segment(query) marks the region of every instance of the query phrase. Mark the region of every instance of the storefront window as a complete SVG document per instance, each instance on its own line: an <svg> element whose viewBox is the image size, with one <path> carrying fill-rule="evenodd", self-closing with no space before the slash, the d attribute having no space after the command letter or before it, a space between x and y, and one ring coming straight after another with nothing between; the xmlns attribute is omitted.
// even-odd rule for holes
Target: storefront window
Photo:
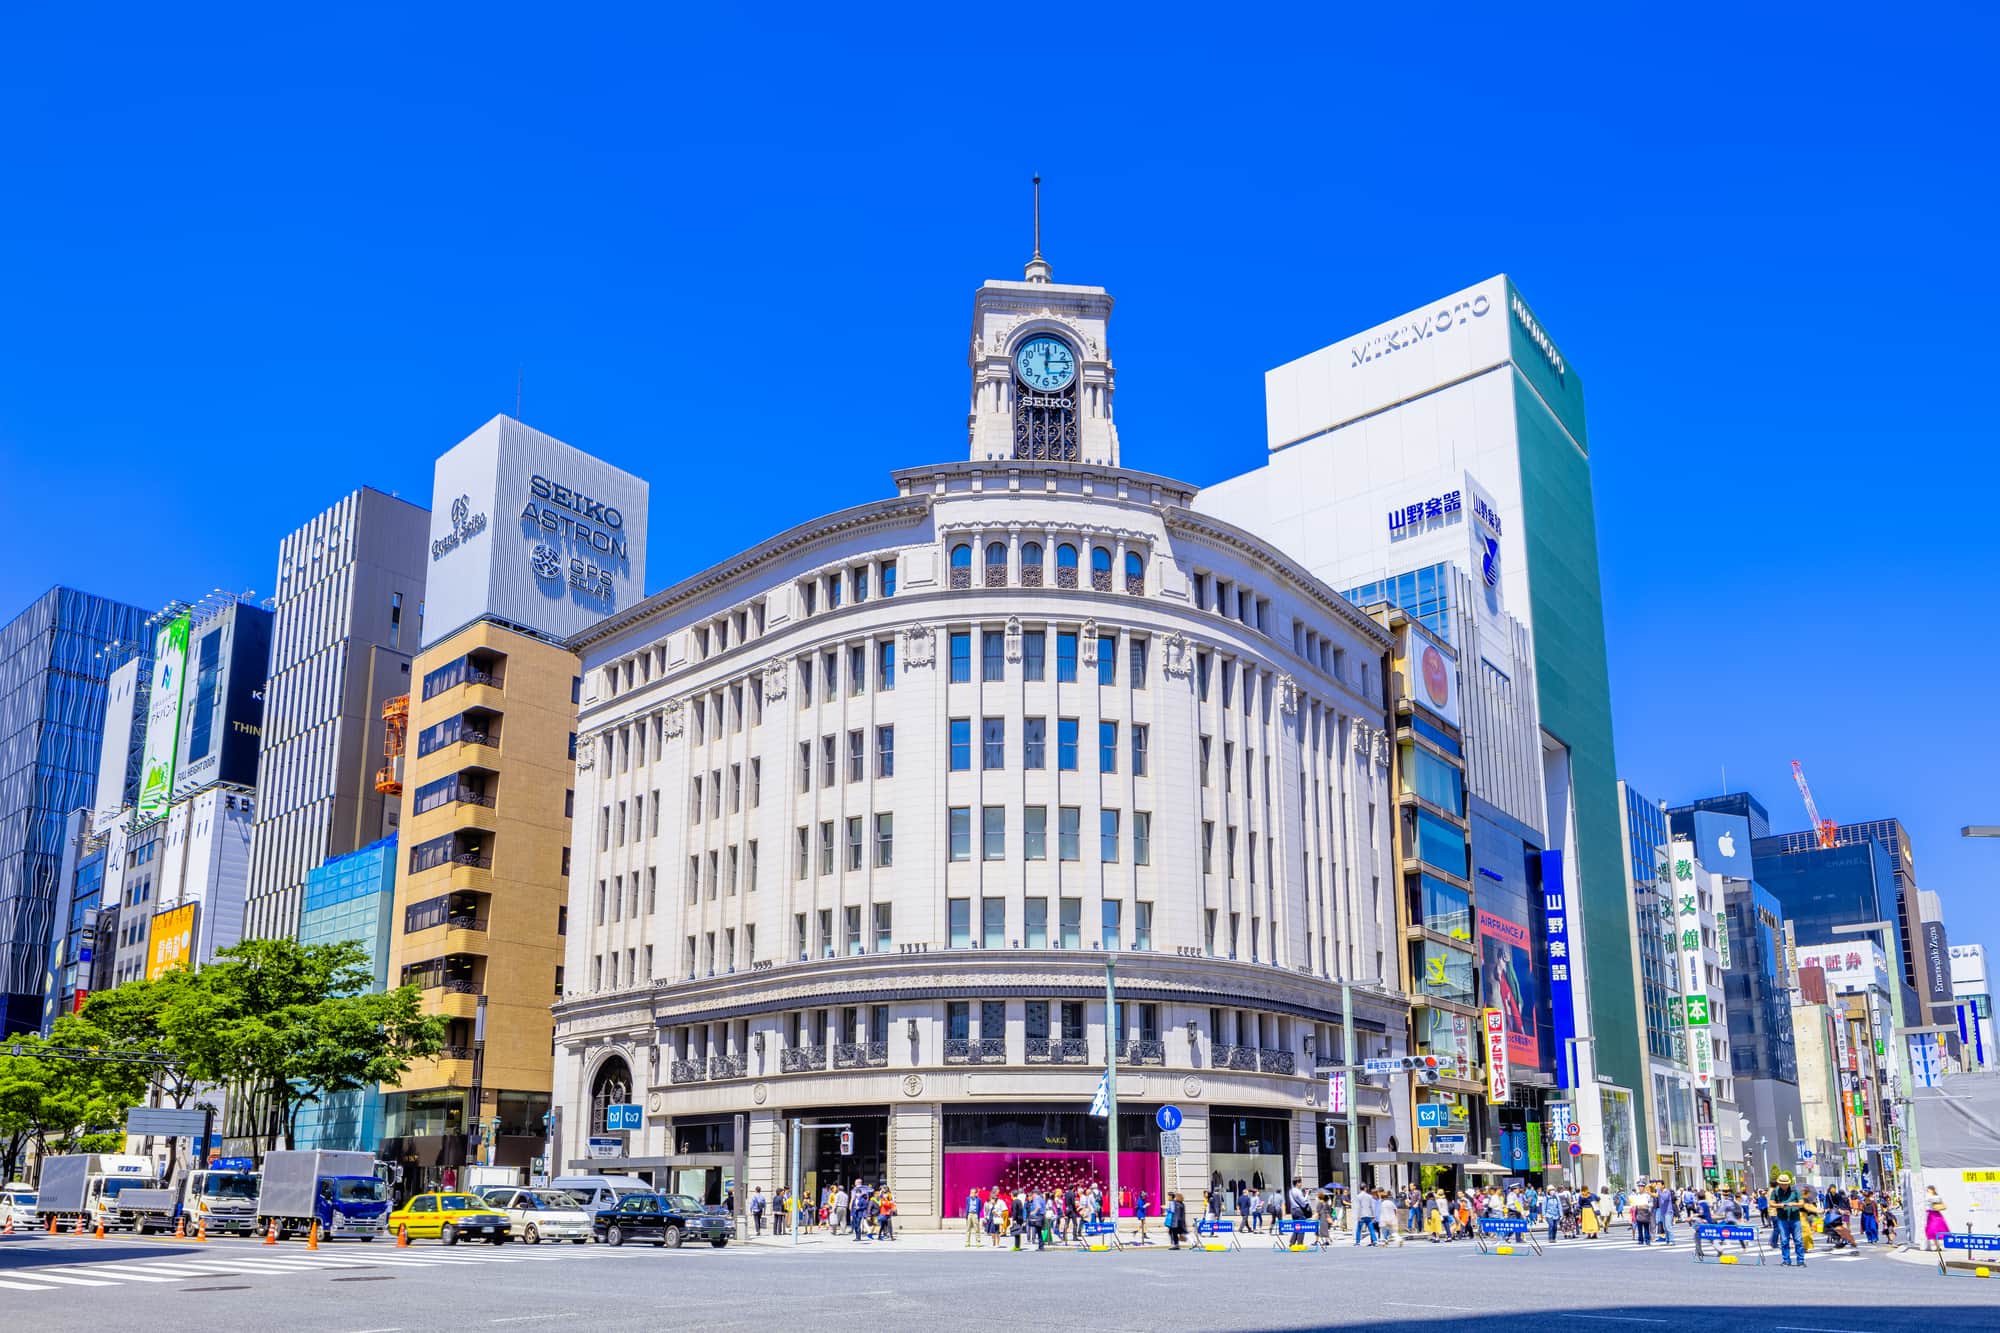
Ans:
<svg viewBox="0 0 2000 1333"><path fill-rule="evenodd" d="M1423 926L1429 930L1469 944L1472 938L1472 922L1470 898L1466 892L1428 875L1421 877L1421 898Z"/></svg>
<svg viewBox="0 0 2000 1333"><path fill-rule="evenodd" d="M1457 815L1464 815L1464 795L1463 776L1459 769L1427 751L1410 744L1402 745L1400 770L1404 789L1437 806Z"/></svg>
<svg viewBox="0 0 2000 1333"><path fill-rule="evenodd" d="M1427 940L1413 947L1420 994L1429 998L1436 998L1468 1005L1475 1003L1473 984L1473 955L1470 950L1459 949Z"/></svg>
<svg viewBox="0 0 2000 1333"><path fill-rule="evenodd" d="M1426 864L1463 878L1468 876L1468 849L1464 833L1440 818L1422 810L1412 812L1414 819L1414 845L1418 858Z"/></svg>

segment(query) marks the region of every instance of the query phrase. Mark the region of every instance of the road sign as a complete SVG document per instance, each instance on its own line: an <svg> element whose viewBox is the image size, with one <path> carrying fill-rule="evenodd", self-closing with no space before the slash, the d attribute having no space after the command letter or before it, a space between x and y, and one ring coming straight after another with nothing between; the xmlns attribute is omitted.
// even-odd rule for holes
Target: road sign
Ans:
<svg viewBox="0 0 2000 1333"><path fill-rule="evenodd" d="M1178 1157L1183 1153L1181 1134L1176 1130L1161 1131L1160 1138L1160 1151L1163 1156L1170 1157Z"/></svg>
<svg viewBox="0 0 2000 1333"><path fill-rule="evenodd" d="M1441 1154L1454 1155L1464 1155L1467 1150L1467 1135L1456 1135L1436 1134L1431 1139L1433 1148Z"/></svg>
<svg viewBox="0 0 2000 1333"><path fill-rule="evenodd" d="M166 1137L200 1137L205 1131L207 1119L210 1113L199 1109L132 1107L126 1111L126 1133L134 1135L150 1135Z"/></svg>
<svg viewBox="0 0 2000 1333"><path fill-rule="evenodd" d="M1183 1121L1182 1111L1176 1106L1170 1104L1161 1106L1156 1113L1156 1124L1162 1132L1178 1131Z"/></svg>
<svg viewBox="0 0 2000 1333"><path fill-rule="evenodd" d="M621 1139L609 1136L592 1136L587 1139L588 1155L593 1158L611 1158L619 1156L622 1148Z"/></svg>
<svg viewBox="0 0 2000 1333"><path fill-rule="evenodd" d="M606 1108L606 1120L605 1127L607 1131L635 1131L643 1129L643 1110L639 1104L608 1104Z"/></svg>
<svg viewBox="0 0 2000 1333"><path fill-rule="evenodd" d="M839 1150L841 1155L846 1156L853 1154L853 1131L843 1129L840 1133Z"/></svg>
<svg viewBox="0 0 2000 1333"><path fill-rule="evenodd" d="M1580 1143L1573 1142L1568 1145L1568 1151L1571 1156L1580 1156L1582 1151Z"/></svg>
<svg viewBox="0 0 2000 1333"><path fill-rule="evenodd" d="M1569 1123L1568 1132L1568 1137L1573 1140L1580 1139L1581 1131L1579 1123L1573 1121Z"/></svg>
<svg viewBox="0 0 2000 1333"><path fill-rule="evenodd" d="M1437 1129L1446 1127L1449 1122L1449 1109L1445 1104L1431 1103L1416 1106L1416 1123L1418 1127Z"/></svg>

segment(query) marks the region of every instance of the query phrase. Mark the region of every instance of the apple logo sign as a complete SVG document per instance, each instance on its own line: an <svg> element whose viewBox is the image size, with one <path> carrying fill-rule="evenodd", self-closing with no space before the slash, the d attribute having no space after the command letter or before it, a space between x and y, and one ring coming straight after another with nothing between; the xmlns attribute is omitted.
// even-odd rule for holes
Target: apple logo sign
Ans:
<svg viewBox="0 0 2000 1333"><path fill-rule="evenodd" d="M1735 858L1737 854L1732 831L1724 831L1717 837L1717 847L1722 856L1726 858Z"/></svg>

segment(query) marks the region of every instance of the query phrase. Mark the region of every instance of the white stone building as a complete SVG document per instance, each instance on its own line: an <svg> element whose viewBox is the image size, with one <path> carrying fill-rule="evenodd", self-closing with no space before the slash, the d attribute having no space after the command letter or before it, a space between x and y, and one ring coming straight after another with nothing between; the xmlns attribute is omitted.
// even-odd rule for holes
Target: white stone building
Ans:
<svg viewBox="0 0 2000 1333"><path fill-rule="evenodd" d="M1106 1122L1086 1114L1106 1059L1106 960L1117 960L1121 1186L1198 1194L1214 1178L1270 1185L1340 1170L1324 1128L1327 1085L1312 1069L1340 1053L1340 977L1385 983L1356 994L1358 1055L1402 1053L1407 1013L1400 985L1382 669L1389 636L1328 587L1242 529L1192 509L1193 487L1120 466L1103 289L1052 284L1038 255L1025 282L987 282L975 299L969 460L894 472L894 496L791 527L575 637L584 665L564 997L557 1006L553 1170L631 1170L694 1192L803 1184L887 1180L907 1220L959 1217L968 1187L1104 1179ZM1364 1147L1411 1143L1407 1108L1362 1087ZM1162 1158L1153 1113L1167 1103L1183 1111L1180 1157ZM834 1129L806 1130L791 1161L793 1120L850 1127L852 1156ZM606 1107L639 1104L642 1128L611 1130Z"/></svg>

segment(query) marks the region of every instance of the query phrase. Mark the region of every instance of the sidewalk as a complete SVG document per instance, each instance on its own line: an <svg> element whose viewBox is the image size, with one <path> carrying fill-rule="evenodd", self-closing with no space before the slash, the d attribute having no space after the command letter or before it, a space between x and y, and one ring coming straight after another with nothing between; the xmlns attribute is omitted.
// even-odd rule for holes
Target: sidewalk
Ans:
<svg viewBox="0 0 2000 1333"><path fill-rule="evenodd" d="M830 1233L822 1229L799 1235L796 1246L799 1250L839 1248L935 1252L991 1250L988 1238L981 1232L976 1246L966 1244L964 1225L961 1220L942 1230L898 1227L893 1241L853 1241L849 1232ZM1128 1220L1120 1225L1118 1240L1127 1249L1169 1249L1165 1233L1156 1223L1148 1226L1148 1243L1139 1243L1136 1223ZM794 1247L792 1235L773 1236L768 1228L761 1237L741 1232L736 1243L772 1249L788 1249ZM1036 1247L1032 1238L1024 1235L1021 1248L1030 1252ZM1002 1236L1000 1248L1012 1250L1012 1237ZM1059 1246L1051 1243L1050 1249L1080 1249L1075 1245Z"/></svg>

